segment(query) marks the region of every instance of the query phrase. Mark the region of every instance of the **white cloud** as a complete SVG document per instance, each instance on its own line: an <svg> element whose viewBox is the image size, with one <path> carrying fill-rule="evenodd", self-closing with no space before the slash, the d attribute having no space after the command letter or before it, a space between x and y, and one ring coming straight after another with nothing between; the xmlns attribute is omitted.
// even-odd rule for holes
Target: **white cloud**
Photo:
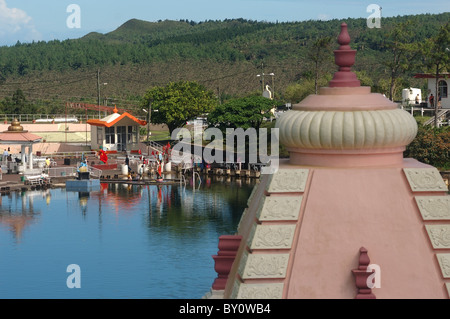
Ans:
<svg viewBox="0 0 450 319"><path fill-rule="evenodd" d="M326 21L331 19L331 16L332 15L323 13L318 15L318 19L322 21Z"/></svg>
<svg viewBox="0 0 450 319"><path fill-rule="evenodd" d="M28 16L26 12L20 9L16 8L9 8L5 0L0 0L0 45L5 45L13 44L18 41L25 42L29 42L33 40L40 40L42 36L36 29L30 16Z"/></svg>

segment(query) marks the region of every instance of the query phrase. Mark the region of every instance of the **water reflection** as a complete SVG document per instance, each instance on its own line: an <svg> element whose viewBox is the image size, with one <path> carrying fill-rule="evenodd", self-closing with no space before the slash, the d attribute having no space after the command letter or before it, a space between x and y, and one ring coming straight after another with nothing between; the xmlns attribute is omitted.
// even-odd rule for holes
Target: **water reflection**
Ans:
<svg viewBox="0 0 450 319"><path fill-rule="evenodd" d="M234 233L255 182L233 180L220 182L213 179L202 179L201 187L193 187L188 179L185 187L178 184L148 185L116 184L101 184L101 190L89 193L69 192L63 189L17 193L1 197L0 208L0 275L0 286L0 298L199 298L209 290L216 275L211 256L217 253L218 236ZM66 266L73 263L79 264L82 270L82 289L76 290L66 288ZM32 264L32 272L25 267Z"/></svg>
<svg viewBox="0 0 450 319"><path fill-rule="evenodd" d="M4 227L10 230L16 242L20 242L20 239L25 229L31 225L37 222L40 216L40 209L35 209L34 204L35 199L44 199L46 204L49 205L51 200L51 195L49 190L41 190L32 192L24 193L17 197L11 194L0 197L0 227Z"/></svg>

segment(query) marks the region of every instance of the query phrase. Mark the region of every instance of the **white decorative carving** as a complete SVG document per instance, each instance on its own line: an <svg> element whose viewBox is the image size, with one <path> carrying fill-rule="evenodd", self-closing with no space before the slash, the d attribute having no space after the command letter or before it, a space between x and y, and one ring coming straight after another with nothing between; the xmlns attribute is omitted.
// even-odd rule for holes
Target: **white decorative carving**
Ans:
<svg viewBox="0 0 450 319"><path fill-rule="evenodd" d="M287 266L289 258L289 254L248 254L247 262L241 276L244 279L253 279L258 278L262 279L275 278L285 278Z"/></svg>
<svg viewBox="0 0 450 319"><path fill-rule="evenodd" d="M247 240L247 246L250 247L254 237L256 230L257 224L255 223L253 224L248 237Z"/></svg>
<svg viewBox="0 0 450 319"><path fill-rule="evenodd" d="M450 297L450 283L446 283L446 285L445 283L446 287L448 293L449 299Z"/></svg>
<svg viewBox="0 0 450 319"><path fill-rule="evenodd" d="M444 278L450 278L450 254L446 253L448 254L437 254L437 258L441 269L442 274Z"/></svg>
<svg viewBox="0 0 450 319"><path fill-rule="evenodd" d="M450 248L450 225L425 225L426 229L428 233L430 240L433 246L433 248L438 249L446 249Z"/></svg>
<svg viewBox="0 0 450 319"><path fill-rule="evenodd" d="M250 249L290 249L292 245L296 225L257 225L250 247Z"/></svg>
<svg viewBox="0 0 450 319"><path fill-rule="evenodd" d="M393 147L408 145L415 137L417 133L417 122L409 113L399 109L388 109L390 110L346 111L316 111L292 110L285 113L277 120L276 126L280 131L280 142L287 147L310 149L367 149ZM321 99L320 95L309 96Z"/></svg>
<svg viewBox="0 0 450 319"><path fill-rule="evenodd" d="M244 251L244 253L242 255L238 269L238 274L239 274L242 279L245 270L245 266L246 267L249 254L248 251Z"/></svg>
<svg viewBox="0 0 450 319"><path fill-rule="evenodd" d="M240 284L239 291L236 299L281 299L282 297L284 285L283 283L258 284L248 284L244 283Z"/></svg>
<svg viewBox="0 0 450 319"><path fill-rule="evenodd" d="M275 193L298 192L304 192L309 172L309 169L279 169L276 173L272 175L268 182L266 190L270 193Z"/></svg>
<svg viewBox="0 0 450 319"><path fill-rule="evenodd" d="M411 188L413 192L434 191L448 191L448 188L444 182L439 172L436 168L421 168L417 169L409 168L403 168Z"/></svg>
<svg viewBox="0 0 450 319"><path fill-rule="evenodd" d="M422 216L424 220L450 220L450 196L416 196L415 199Z"/></svg>
<svg viewBox="0 0 450 319"><path fill-rule="evenodd" d="M294 197L290 196L269 196L263 200L257 213L257 218L261 221L277 221L281 220L292 221L298 220L298 218L302 201L303 196L298 196Z"/></svg>

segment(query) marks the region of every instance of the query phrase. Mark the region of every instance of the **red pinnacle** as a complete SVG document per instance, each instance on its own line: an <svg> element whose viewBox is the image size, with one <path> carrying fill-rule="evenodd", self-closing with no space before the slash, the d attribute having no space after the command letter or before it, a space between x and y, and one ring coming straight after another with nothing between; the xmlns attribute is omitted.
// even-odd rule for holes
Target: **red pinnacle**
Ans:
<svg viewBox="0 0 450 319"><path fill-rule="evenodd" d="M339 67L339 71L335 73L334 78L329 82L329 87L360 87L360 82L352 71L351 73L351 68L355 62L356 50L352 50L349 44L351 39L348 33L347 27L347 23L341 23L341 32L338 38L338 42L340 45L339 49L334 51L335 57L335 62Z"/></svg>

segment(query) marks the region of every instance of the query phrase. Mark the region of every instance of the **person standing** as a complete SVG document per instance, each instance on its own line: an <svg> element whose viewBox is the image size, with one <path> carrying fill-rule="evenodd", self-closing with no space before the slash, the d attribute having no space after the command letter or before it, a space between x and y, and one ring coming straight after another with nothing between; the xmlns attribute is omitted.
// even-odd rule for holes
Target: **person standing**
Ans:
<svg viewBox="0 0 450 319"><path fill-rule="evenodd" d="M49 174L49 171L51 163L50 159L47 157L45 161L45 166L47 174Z"/></svg>
<svg viewBox="0 0 450 319"><path fill-rule="evenodd" d="M129 165L130 163L129 158L127 153L125 160L125 164L127 167L128 172L132 171L130 169L130 165Z"/></svg>
<svg viewBox="0 0 450 319"><path fill-rule="evenodd" d="M430 108L434 107L434 96L432 93L429 98L430 107L432 107Z"/></svg>

